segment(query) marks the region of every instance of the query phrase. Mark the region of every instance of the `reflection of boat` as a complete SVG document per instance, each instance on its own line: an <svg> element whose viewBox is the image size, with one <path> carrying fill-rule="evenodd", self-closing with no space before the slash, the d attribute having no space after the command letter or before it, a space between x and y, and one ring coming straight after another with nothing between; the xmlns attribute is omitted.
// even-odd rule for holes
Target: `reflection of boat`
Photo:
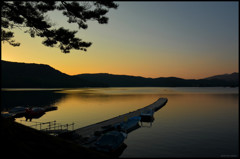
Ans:
<svg viewBox="0 0 240 159"><path fill-rule="evenodd" d="M142 111L140 115L141 119L141 121L151 121L153 118L154 111L151 109L146 109Z"/></svg>
<svg viewBox="0 0 240 159"><path fill-rule="evenodd" d="M121 156L121 155L127 147L127 146L124 142L118 149L113 152L108 153L109 156L112 157L116 158L120 156Z"/></svg>
<svg viewBox="0 0 240 159"><path fill-rule="evenodd" d="M147 120L145 119L146 120L141 120L141 127L148 127L148 128L152 127L152 124L154 120L154 117L152 117L152 118Z"/></svg>
<svg viewBox="0 0 240 159"><path fill-rule="evenodd" d="M93 148L99 151L108 152L113 152L117 150L119 148L120 148L124 141L127 136L127 134L122 132L116 131L111 131L109 132L108 132L101 136L96 142L92 148Z"/></svg>
<svg viewBox="0 0 240 159"><path fill-rule="evenodd" d="M135 130L140 127L139 124L138 124L141 119L141 117L137 116L135 116L130 118L126 121L122 122L115 125L114 126L115 128L121 131L128 133L134 130Z"/></svg>

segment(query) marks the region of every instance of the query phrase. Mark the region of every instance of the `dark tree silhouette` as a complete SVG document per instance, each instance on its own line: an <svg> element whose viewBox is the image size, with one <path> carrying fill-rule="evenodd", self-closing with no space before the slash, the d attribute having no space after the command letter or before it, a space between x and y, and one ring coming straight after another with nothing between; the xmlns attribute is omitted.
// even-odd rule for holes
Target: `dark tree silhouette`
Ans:
<svg viewBox="0 0 240 159"><path fill-rule="evenodd" d="M80 29L88 29L87 21L92 20L96 20L100 24L104 24L108 23L108 18L104 15L112 8L117 9L118 5L111 1L84 2L70 1L1 1L1 41L5 41L14 46L18 46L21 44L13 40L15 32L11 32L13 28L28 28L24 33L29 33L31 37L37 36L43 38L43 45L51 47L59 47L63 53L69 53L71 49L81 50L85 51L93 43L83 41L74 35L78 32L76 31L71 31L62 27L55 29L48 18L46 18L46 12L57 10L62 12L63 16L69 17L67 23L76 23Z"/></svg>

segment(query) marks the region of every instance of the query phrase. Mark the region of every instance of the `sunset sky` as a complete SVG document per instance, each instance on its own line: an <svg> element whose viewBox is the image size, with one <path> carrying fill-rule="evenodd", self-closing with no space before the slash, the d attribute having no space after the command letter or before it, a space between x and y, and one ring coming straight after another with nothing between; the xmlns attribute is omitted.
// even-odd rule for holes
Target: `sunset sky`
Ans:
<svg viewBox="0 0 240 159"><path fill-rule="evenodd" d="M41 38L32 38L22 30L15 29L15 40L21 43L21 47L13 47L6 43L2 43L2 60L18 62L46 64L66 74L73 75L84 73L102 73L121 74L139 76L156 78L157 77L168 77L173 76L188 79L198 79L220 74L238 72L239 59L239 29L238 13L239 14L238 2L159 2L115 2L120 5L117 10L111 9L107 14L109 20L108 24L99 24L94 21L88 21L88 30L79 30L78 37L87 42L93 42L92 46L85 52L73 50L68 54L62 53L59 48L54 48L43 46ZM78 30L77 24L71 24L67 23L67 18L63 17L60 12L52 12L49 16L58 28L63 26L72 30Z"/></svg>

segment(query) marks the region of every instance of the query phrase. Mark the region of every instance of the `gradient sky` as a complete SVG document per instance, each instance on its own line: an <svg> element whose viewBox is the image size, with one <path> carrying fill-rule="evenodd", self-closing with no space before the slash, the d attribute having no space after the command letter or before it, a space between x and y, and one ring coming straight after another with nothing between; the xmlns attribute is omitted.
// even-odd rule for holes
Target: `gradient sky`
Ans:
<svg viewBox="0 0 240 159"><path fill-rule="evenodd" d="M79 30L78 35L82 40L93 43L87 52L77 51L73 50L68 54L61 53L60 49L43 46L41 38L32 38L22 30L17 29L15 32L15 40L21 43L21 47L13 47L6 43L2 43L2 60L18 62L35 63L47 64L62 72L70 75L74 75L84 73L103 73L122 74L139 76L156 78L157 77L168 77L173 76L188 79L198 79L220 74L239 72L238 67L239 63L238 59L239 45L238 15L239 13L238 2L228 2L115 2L120 5L117 10L111 9L107 15L110 18L108 24L101 25L93 21L88 22L88 30ZM56 11L49 15L57 27L63 26L72 30L78 30L77 24L68 24L66 18Z"/></svg>

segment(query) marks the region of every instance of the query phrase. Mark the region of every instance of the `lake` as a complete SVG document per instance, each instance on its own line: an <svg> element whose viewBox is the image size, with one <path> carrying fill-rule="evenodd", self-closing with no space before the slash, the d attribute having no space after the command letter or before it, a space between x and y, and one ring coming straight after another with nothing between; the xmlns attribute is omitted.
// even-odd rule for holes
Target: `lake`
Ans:
<svg viewBox="0 0 240 159"><path fill-rule="evenodd" d="M74 128L79 128L127 113L151 104L161 97L168 98L167 104L162 108L153 114L155 119L152 123L145 123L138 129L128 134L127 138L124 143L128 146L119 157L155 157L159 158L164 157L239 157L239 106L239 95L238 88L202 87L148 87L134 88L123 87L119 88L91 88L69 89L2 89L2 99L1 103L2 109L6 110L18 106L30 107L28 106L58 106L57 110L48 112L38 119L32 119L32 122L44 122L56 120L58 123L65 124L75 123ZM17 118L16 121L23 124L27 125L31 122L25 122L24 118Z"/></svg>

